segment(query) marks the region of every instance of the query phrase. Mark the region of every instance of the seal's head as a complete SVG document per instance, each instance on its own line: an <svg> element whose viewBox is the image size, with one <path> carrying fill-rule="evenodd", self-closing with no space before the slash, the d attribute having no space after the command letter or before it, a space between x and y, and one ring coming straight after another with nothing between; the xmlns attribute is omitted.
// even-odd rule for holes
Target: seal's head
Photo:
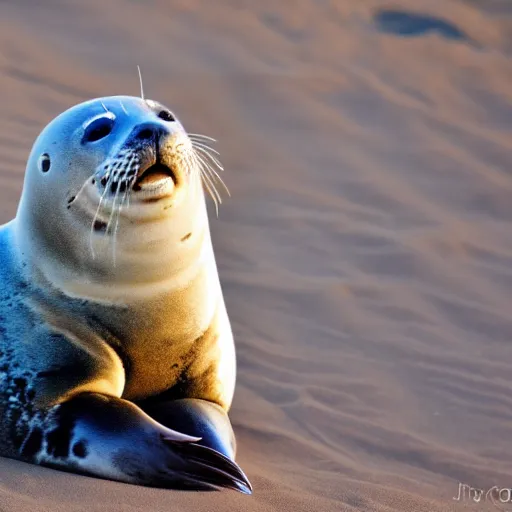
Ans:
<svg viewBox="0 0 512 512"><path fill-rule="evenodd" d="M214 183L218 176L214 167L221 166L202 136L188 135L174 114L160 103L135 97L116 96L88 101L66 111L49 123L35 142L28 161L24 186L16 221L16 231L21 249L31 245L25 254L36 255L29 263L57 287L72 293L78 284L140 283L155 282L181 272L200 257L204 240L209 237L203 183L214 199L218 196Z"/></svg>

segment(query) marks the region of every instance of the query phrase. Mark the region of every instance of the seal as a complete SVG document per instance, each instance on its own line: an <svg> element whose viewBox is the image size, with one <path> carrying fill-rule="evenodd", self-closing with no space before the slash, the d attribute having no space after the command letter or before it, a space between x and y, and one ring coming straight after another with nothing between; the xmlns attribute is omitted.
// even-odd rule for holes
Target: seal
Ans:
<svg viewBox="0 0 512 512"><path fill-rule="evenodd" d="M50 122L35 141L27 165L22 195L15 219L0 228L0 455L73 472L142 485L186 489L212 489L231 488L250 495L252 485L235 461L236 445L228 414L234 391L236 370L234 343L212 248L205 196L205 189L219 203L220 164L206 136L187 133L175 115L159 102L127 96L115 96L88 101L70 108Z"/></svg>

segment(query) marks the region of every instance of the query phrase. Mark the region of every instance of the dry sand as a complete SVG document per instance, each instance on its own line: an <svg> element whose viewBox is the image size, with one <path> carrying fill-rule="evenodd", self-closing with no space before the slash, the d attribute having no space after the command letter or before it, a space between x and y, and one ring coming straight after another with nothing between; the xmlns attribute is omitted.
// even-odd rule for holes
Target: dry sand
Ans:
<svg viewBox="0 0 512 512"><path fill-rule="evenodd" d="M237 342L239 375L232 416L239 443L239 461L255 485L252 498L229 492L200 494L148 489L77 476L0 459L0 511L9 511L329 511L393 511L496 510L489 504L455 503L459 482L484 489L512 487L512 175L512 4L507 0L323 0L266 0L40 1L0 2L0 198L0 221L14 216L22 184L25 162L33 140L47 122L66 107L95 96L138 93L137 63L142 67L147 95L171 106L190 130L218 137L232 195L212 224L217 259Z"/></svg>

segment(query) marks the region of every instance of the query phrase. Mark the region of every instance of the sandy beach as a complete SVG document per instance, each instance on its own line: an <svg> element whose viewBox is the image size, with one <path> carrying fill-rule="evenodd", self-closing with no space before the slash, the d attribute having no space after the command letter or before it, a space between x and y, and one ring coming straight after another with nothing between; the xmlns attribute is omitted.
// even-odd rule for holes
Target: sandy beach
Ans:
<svg viewBox="0 0 512 512"><path fill-rule="evenodd" d="M253 497L232 492L196 493L144 488L59 472L0 458L0 512L108 512L335 511L422 512L498 510L490 499L475 504L468 495L457 500L460 484L483 490L512 488L512 4L504 0L393 0L290 0L286 2L233 0L47 1L0 2L0 223L14 218L22 186L27 156L38 133L58 113L88 98L122 94L139 95L137 65L141 65L146 96L170 106L189 131L215 136L226 170L223 176L233 195L221 205L218 220L210 207L212 238L237 348L238 380L231 416L238 442L238 461L254 485ZM512 502L499 506L512 511Z"/></svg>

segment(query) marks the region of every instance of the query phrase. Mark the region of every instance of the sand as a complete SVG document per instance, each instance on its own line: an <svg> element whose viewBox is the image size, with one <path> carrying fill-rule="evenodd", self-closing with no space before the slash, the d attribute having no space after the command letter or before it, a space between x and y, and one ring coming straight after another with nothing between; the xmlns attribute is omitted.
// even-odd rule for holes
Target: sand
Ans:
<svg viewBox="0 0 512 512"><path fill-rule="evenodd" d="M0 2L0 222L15 216L26 159L36 135L51 118L76 103L96 96L139 93L136 64L142 67L146 95L170 105L190 131L215 136L226 168L225 180L233 192L211 224L216 255L237 344L239 377L231 415L239 445L238 460L255 486L251 498L234 492L188 493L144 488L83 477L0 459L0 511L147 511L393 511L498 510L490 503L457 502L459 483L483 489L512 487L512 322L510 312L512 293L512 6L507 0L395 0L389 3L376 0L262 0L44 1Z"/></svg>

